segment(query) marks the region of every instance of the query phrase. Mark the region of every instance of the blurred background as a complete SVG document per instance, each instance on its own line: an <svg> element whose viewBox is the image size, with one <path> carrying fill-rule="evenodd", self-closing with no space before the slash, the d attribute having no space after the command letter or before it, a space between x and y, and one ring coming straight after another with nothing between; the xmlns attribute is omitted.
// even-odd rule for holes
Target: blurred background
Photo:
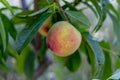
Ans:
<svg viewBox="0 0 120 80"><path fill-rule="evenodd" d="M72 73L66 68L62 65L62 62L57 59L54 55L48 53L50 53L49 49L47 52L48 56L50 56L50 58L53 62L52 63L43 74L44 75L42 75L37 79L40 80L89 80L91 73L90 75L91 68L87 61L87 58L85 54L81 54L82 59L81 61L81 65L78 71ZM109 41L113 47L112 48L113 50L111 56L116 55L117 52L119 52L119 50L117 46L116 45L116 36L114 35L113 26L112 22L109 16L107 14L107 18L106 18L102 28L96 33L91 34L95 37L95 39L99 41L106 40L104 41ZM20 71L17 71L15 65L17 64L15 59L11 57L9 57L5 63L6 64L9 66L12 71L8 73L7 73L2 70L0 70L0 80L27 80L27 79L24 73L20 73ZM86 8L83 11L85 15L89 18L91 24L92 24L89 30L90 33L91 31L95 26L97 22L97 20L93 12L88 8L87 7L87 6L81 3L81 4L78 5L77 8ZM34 6L32 3L33 3L33 0L11 0L7 0L12 6L16 6L22 8L23 8L24 2L25 1L25 4L27 4L27 8L31 9L32 11ZM117 10L119 6L118 5L116 0L110 0L110 1ZM19 31L23 29L24 24L18 24L20 25L16 25L16 29ZM10 17L12 16L8 13L10 12L3 12L6 14ZM5 6L0 3L0 8L4 7ZM60 0L61 5L64 5L64 3ZM67 0L65 1L71 2L74 0ZM16 13L20 12L19 10L15 10ZM114 64L114 56L113 58L113 66ZM37 60L36 62L36 67L37 65ZM20 26L22 27L19 27ZM12 40L11 41L12 43ZM18 66L19 68L19 65ZM113 69L114 71L114 68Z"/></svg>

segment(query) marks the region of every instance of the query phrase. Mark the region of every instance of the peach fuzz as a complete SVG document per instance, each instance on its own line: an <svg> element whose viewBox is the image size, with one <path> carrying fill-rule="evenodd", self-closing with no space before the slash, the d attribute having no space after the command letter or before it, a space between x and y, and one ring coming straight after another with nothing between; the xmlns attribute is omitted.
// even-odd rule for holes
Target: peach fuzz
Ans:
<svg viewBox="0 0 120 80"><path fill-rule="evenodd" d="M75 52L79 47L81 43L81 36L80 32L69 23L65 21L60 21L56 23L55 23L51 28L48 33L47 38L47 42L46 40L48 48L54 53L59 56L63 57L68 56Z"/></svg>

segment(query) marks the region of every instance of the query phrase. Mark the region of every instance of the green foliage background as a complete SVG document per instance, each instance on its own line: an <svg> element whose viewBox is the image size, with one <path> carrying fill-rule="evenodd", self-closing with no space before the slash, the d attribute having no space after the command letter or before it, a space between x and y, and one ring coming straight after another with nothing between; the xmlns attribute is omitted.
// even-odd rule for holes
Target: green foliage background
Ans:
<svg viewBox="0 0 120 80"><path fill-rule="evenodd" d="M94 79L103 80L112 80L110 79L116 80L120 79L120 53L119 55L120 49L120 36L119 38L120 32L120 0L115 0L115 4L113 4L111 0L74 0L70 2L67 0L38 0L30 1L31 3L32 4L28 5L28 9L26 9L22 6L23 8L10 4L10 0L0 0L0 5L4 5L5 6L0 8L0 71L1 75L0 80L2 80L2 76L7 78L4 80L11 80L8 77L12 76L15 77L15 80L26 80L24 79L33 80L73 80L90 80ZM37 38L38 32L38 30L47 18L52 15L53 17L53 25L55 22L62 21L69 21L82 35L82 42L79 48L74 54L67 57L59 57L55 55L47 48L46 43L46 37L42 36L39 33L40 38L39 39ZM42 70L40 74L36 77L36 73L39 72L40 68ZM30 8L32 7L31 6L35 5L35 7ZM35 70L38 69L37 71Z"/></svg>

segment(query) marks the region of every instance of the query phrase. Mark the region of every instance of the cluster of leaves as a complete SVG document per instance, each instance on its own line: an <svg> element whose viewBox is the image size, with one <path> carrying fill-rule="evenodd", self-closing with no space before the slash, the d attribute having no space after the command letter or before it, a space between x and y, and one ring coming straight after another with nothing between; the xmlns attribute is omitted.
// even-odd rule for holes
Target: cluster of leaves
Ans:
<svg viewBox="0 0 120 80"><path fill-rule="evenodd" d="M92 23L89 22L89 20L85 14L83 13L84 9L77 9L76 6L79 5L84 4L84 6L90 9L94 14L98 21L92 32L96 32L99 31L102 26L104 21L105 21L107 15L109 15L113 23L116 37L117 37L117 42L120 46L120 39L119 35L120 31L119 17L119 13L109 1L110 0L75 0L71 3L64 0L62 1L66 4L62 6L58 5L57 0L54 1L50 0L43 0L44 4L42 6L40 3L41 0L39 1L38 5L40 5L40 9L39 10L35 12L32 10L25 10L12 6L10 6L8 2L5 0L0 0L0 4L1 3L6 7L4 8L0 8L0 68L6 71L9 71L9 68L4 63L7 59L8 56L13 56L16 60L16 67L19 72L25 72L28 77L32 79L34 72L34 62L37 57L35 57L36 55L41 58L44 58L46 51L48 50L46 46L45 38L43 36L41 39L41 43L42 43L40 48L37 52L37 54L34 53L36 52L32 47L31 42L35 37L35 36L43 22L50 16L53 15L53 23L58 22L56 21L66 20L65 14L69 20L70 23L74 25L77 30L81 32L82 36L82 43L80 47L73 55L64 58L64 64L69 70L73 72L78 70L80 66L82 57L80 55L83 53L85 53L88 59L89 64L91 65L92 73L91 78L106 80L107 79L120 79L119 75L120 73L120 72L116 72L115 74L110 77L112 73L112 64L111 60L110 51L108 50L111 50L110 45L108 42L101 41L101 42L96 41L88 30L92 24ZM15 27L18 23L19 26L21 24L25 24L25 27L18 34L18 32ZM2 12L6 10L8 10L12 13L12 18L8 18L6 14ZM13 9L19 9L21 12L17 14L14 13ZM119 60L117 64L120 63L120 61ZM120 66L119 64L117 68L119 68ZM120 1L118 0L119 5ZM118 60L120 59L117 56ZM12 37L12 42L11 40Z"/></svg>

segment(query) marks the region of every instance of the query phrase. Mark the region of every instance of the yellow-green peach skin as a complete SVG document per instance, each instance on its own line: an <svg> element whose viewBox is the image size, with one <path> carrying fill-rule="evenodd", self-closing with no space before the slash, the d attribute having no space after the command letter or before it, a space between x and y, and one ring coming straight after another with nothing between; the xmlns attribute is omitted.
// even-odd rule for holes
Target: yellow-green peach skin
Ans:
<svg viewBox="0 0 120 80"><path fill-rule="evenodd" d="M69 23L65 21L60 21L56 23L51 27L51 28L48 33L47 38L47 45L50 50L57 55L63 57L68 56L75 52L79 47L81 43L81 36L80 32Z"/></svg>

